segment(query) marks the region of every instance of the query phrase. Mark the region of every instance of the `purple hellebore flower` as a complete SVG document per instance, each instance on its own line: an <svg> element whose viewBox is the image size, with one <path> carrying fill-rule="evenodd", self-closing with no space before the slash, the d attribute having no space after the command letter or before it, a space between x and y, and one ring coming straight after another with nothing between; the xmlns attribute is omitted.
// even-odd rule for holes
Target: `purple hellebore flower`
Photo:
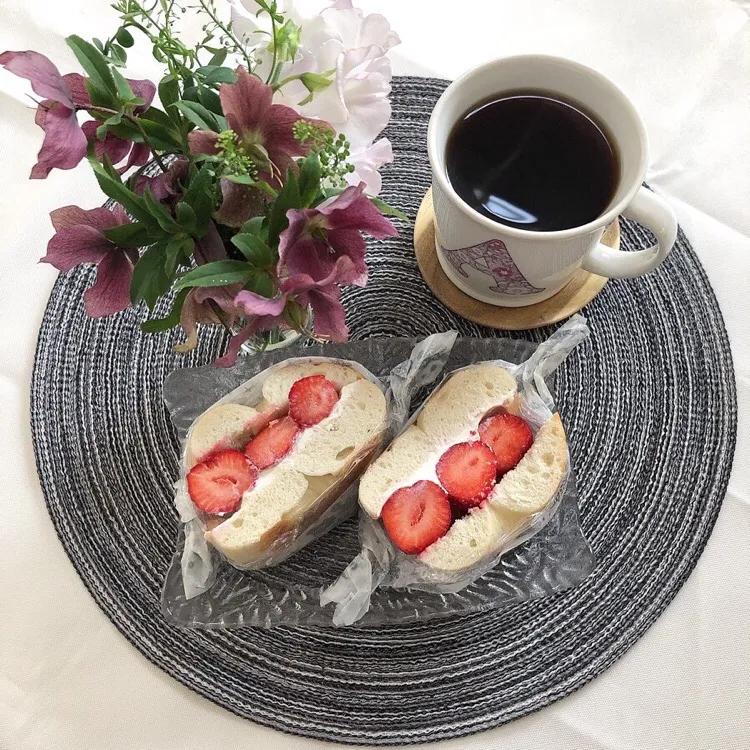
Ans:
<svg viewBox="0 0 750 750"><path fill-rule="evenodd" d="M56 66L45 56L32 51L7 51L0 54L0 64L12 73L30 81L33 91L44 98L38 107L35 121L46 133L37 161L30 174L31 179L44 179L53 168L72 169L85 157L87 145L86 138L76 119L76 109L91 105L83 76L74 73L61 76Z"/></svg>
<svg viewBox="0 0 750 750"><path fill-rule="evenodd" d="M46 255L40 262L49 263L61 271L67 271L82 263L93 263L97 265L96 283L84 293L86 313L92 317L102 317L116 313L130 306L130 287L134 266L138 259L138 250L119 247L104 236L103 231L130 222L122 206L116 205L112 210L102 207L84 210L76 206L69 206L56 209L50 214L56 233L49 241Z"/></svg>
<svg viewBox="0 0 750 750"><path fill-rule="evenodd" d="M366 245L361 233L365 231L377 239L397 235L397 230L389 220L383 216L364 194L364 182L356 186L350 186L337 196L314 208L303 210L291 209L286 213L290 225L280 234L279 255L279 267L286 267L291 275L303 274L317 280L329 276L340 258L345 257L350 259L356 272L350 283L361 286L366 284L368 272L365 256Z"/></svg>
<svg viewBox="0 0 750 750"><path fill-rule="evenodd" d="M181 156L174 160L169 166L166 171L152 177L144 175L139 175L135 182L134 191L142 196L146 186L150 188L155 198L160 202L165 204L170 208L179 201L183 193L183 185L188 179L189 163L187 158Z"/></svg>
<svg viewBox="0 0 750 750"><path fill-rule="evenodd" d="M78 125L76 110L87 109L92 106L84 77L76 73L61 75L55 65L45 56L32 51L7 51L0 54L0 64L12 73L30 81L33 91L43 98L37 109L35 121L45 132L45 138L30 176L33 179L45 179L53 168L72 169L86 156L87 142L95 140L95 152L99 159L106 153L115 165L129 155L128 162L120 171L125 171L132 166L144 164L148 160L149 150L142 144L132 144L109 133L103 141L96 140L95 130L101 123L93 121ZM156 91L155 85L147 80L127 80L135 95L144 99L145 104L135 108L134 113L141 113L148 109Z"/></svg>
<svg viewBox="0 0 750 750"><path fill-rule="evenodd" d="M244 67L238 66L236 83L221 85L219 93L223 111L229 127L236 135L238 144L254 159L267 162L266 166L259 164L260 178L278 187L288 168L295 168L294 158L305 155L310 148L294 138L294 126L296 122L307 119L289 107L272 103L273 90L257 77L247 72ZM260 213L262 196L257 189L222 179L223 202L216 218L222 223L230 226L239 226L252 216ZM218 134L208 130L193 130L188 137L191 154L216 154Z"/></svg>
<svg viewBox="0 0 750 750"><path fill-rule="evenodd" d="M231 340L226 355L216 362L216 366L227 367L234 365L241 346L254 332L284 324L283 313L288 300L292 298L303 308L310 307L313 312L314 327L317 335L335 341L346 341L349 333L344 310L340 300L340 284L351 284L358 272L350 258L343 255L337 259L328 276L317 281L306 274L291 275L281 283L280 296L267 298L248 290L241 290L233 300L237 309L253 319Z"/></svg>

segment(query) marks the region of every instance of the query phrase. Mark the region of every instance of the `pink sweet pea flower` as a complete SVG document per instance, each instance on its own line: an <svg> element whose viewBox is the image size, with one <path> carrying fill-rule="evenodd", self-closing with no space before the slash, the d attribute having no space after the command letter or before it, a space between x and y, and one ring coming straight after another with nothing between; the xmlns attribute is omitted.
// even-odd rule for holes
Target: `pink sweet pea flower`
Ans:
<svg viewBox="0 0 750 750"><path fill-rule="evenodd" d="M289 107L272 103L273 91L269 86L240 66L237 70L237 81L231 84L222 84L219 93L223 111L230 129L236 134L238 144L258 165L261 179L275 186L280 186L288 168L295 166L294 158L305 155L310 148L294 138L294 126L297 121L305 119ZM221 180L223 202L216 219L230 226L239 226L250 217L259 213L261 208L259 191L227 180ZM218 134L208 130L193 130L188 137L191 154L216 154Z"/></svg>
<svg viewBox="0 0 750 750"><path fill-rule="evenodd" d="M360 232L366 232L378 239L397 235L397 231L391 222L381 214L364 194L364 183L346 188L339 196L325 202L316 208L303 210L291 209L287 212L290 226L281 233L279 247L280 267L285 266L291 275L302 274L318 280L330 275L339 258L346 257L351 260L356 273L350 282L363 287L367 279L367 266L365 260L365 241Z"/></svg>
<svg viewBox="0 0 750 750"><path fill-rule="evenodd" d="M84 293L86 313L92 317L102 317L116 313L130 306L130 287L134 266L138 259L138 252L134 249L119 247L104 236L103 231L129 222L129 218L121 206L117 205L112 209L101 207L90 210L84 210L76 206L69 206L57 209L50 214L56 233L49 241L46 255L40 262L49 263L61 271L67 271L82 263L93 263L97 265L96 283Z"/></svg>
<svg viewBox="0 0 750 750"><path fill-rule="evenodd" d="M72 169L85 157L87 145L87 140L76 119L76 109L90 104L83 77L78 74L61 75L55 65L43 55L32 51L6 51L0 55L0 64L12 73L30 81L33 91L44 98L38 107L35 121L45 132L44 140L38 155L38 160L30 174L31 179L44 179L53 168Z"/></svg>

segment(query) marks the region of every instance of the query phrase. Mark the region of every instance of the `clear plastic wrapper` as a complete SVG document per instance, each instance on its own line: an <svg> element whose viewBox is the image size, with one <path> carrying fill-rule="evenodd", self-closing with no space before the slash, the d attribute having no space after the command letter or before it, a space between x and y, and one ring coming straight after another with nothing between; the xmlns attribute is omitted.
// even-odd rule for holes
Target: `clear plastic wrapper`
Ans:
<svg viewBox="0 0 750 750"><path fill-rule="evenodd" d="M575 482L572 476L561 498L550 511L547 526L540 524L532 538L509 551L495 568L456 593L393 587L395 570L386 544L368 543L365 530L361 540L354 515L310 543L286 559L262 570L242 571L231 566L212 549L190 539L199 529L189 523L181 527L177 548L163 588L162 609L168 620L187 627L228 628L249 625L264 627L279 625L333 625L341 622L333 606L320 606L322 594L340 592L339 604L356 599L365 566L371 566L365 590L369 604L356 625L382 625L485 610L510 602L526 600L562 591L584 579L594 565L591 550L580 530ZM562 358L562 347L551 351L526 341L503 339L459 339L452 331L423 339L373 339L345 344L300 346L244 358L231 370L203 367L174 371L165 382L164 397L181 440L197 416L249 379L270 366L293 356L324 356L357 362L388 386L392 436L403 430L411 412L432 390L442 374L479 361L503 359L513 367L536 357L536 365L518 371L525 388L531 389L529 404L538 398L551 405L548 377ZM587 329L579 316L556 333L554 341L581 339ZM186 548L194 566L189 579L198 585L186 592L182 563ZM364 560L355 579L342 575L354 558ZM352 514L356 506L357 488L355 483L344 498ZM378 523L368 529L385 535ZM344 592L348 580L357 585Z"/></svg>
<svg viewBox="0 0 750 750"><path fill-rule="evenodd" d="M565 495L570 474L570 457L567 453L565 475L555 494L540 512L529 515L517 515L508 522L505 535L497 541L496 551L469 567L456 572L437 570L421 562L418 556L405 554L396 547L388 536L380 520L375 520L361 512L359 530L362 549L335 584L321 594L321 605L336 604L332 620L335 625L352 625L367 612L373 592L379 587L404 588L438 594L452 594L465 589L496 566L505 554L531 537L544 527L554 515ZM555 410L554 401L546 381L574 348L590 334L583 317L578 315L540 345L530 358L519 364L500 359L471 362L468 366L448 372L436 390L450 377L460 371L483 363L497 365L508 370L516 378L520 399L520 414L531 427L534 434L551 418ZM415 422L425 404L405 423L404 429Z"/></svg>

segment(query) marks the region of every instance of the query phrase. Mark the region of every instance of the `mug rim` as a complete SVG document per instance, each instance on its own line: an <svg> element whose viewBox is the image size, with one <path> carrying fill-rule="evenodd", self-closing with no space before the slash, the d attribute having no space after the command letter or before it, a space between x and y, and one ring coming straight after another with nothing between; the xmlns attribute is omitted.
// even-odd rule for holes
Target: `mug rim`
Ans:
<svg viewBox="0 0 750 750"><path fill-rule="evenodd" d="M542 54L519 54L494 58L468 70L450 84L441 95L432 112L428 126L427 141L428 155L434 178L439 181L441 189L464 214L492 232L516 238L533 239L537 241L551 241L567 239L594 231L609 224L625 210L641 187L648 165L648 139L644 123L629 97L608 78L592 68L579 62L558 56ZM637 129L642 147L637 173L637 178L620 200L601 215L587 223L563 230L539 231L520 229L492 220L470 206L459 196L448 179L446 170L438 167L437 121L450 96L468 80L480 73L508 62L523 60L542 60L548 63L557 63L577 70L599 80L616 94L630 114ZM549 91L557 93L553 85Z"/></svg>

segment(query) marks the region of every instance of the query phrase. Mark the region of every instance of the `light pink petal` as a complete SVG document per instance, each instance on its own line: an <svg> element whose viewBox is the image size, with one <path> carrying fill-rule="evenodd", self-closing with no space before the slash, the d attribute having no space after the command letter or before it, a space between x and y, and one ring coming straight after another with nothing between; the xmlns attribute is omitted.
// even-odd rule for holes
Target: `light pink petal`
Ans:
<svg viewBox="0 0 750 750"><path fill-rule="evenodd" d="M64 227L58 230L54 236L49 240L47 247L47 254L39 261L50 264L61 271L67 271L82 263L98 263L116 247L111 243L96 229L90 226L79 225Z"/></svg>
<svg viewBox="0 0 750 750"><path fill-rule="evenodd" d="M121 311L130 306L130 288L133 272L133 266L126 254L116 249L110 244L111 249L98 263L96 280L95 284L84 293L84 301L87 314L91 317L104 317Z"/></svg>
<svg viewBox="0 0 750 750"><path fill-rule="evenodd" d="M255 76L251 74L240 65L237 69L237 78L234 84L225 83L221 85L219 93L223 111L228 123L229 127L242 137L244 133L256 134L262 131L262 125L270 109L273 94L272 89Z"/></svg>
<svg viewBox="0 0 750 750"><path fill-rule="evenodd" d="M156 93L156 85L147 79L140 80L126 79L136 97L144 98L145 104L138 107L136 111L141 112L145 111L151 104Z"/></svg>
<svg viewBox="0 0 750 750"><path fill-rule="evenodd" d="M194 257L198 265L225 259L227 256L225 247L223 242L214 223L211 221L208 231L200 240L196 241L194 251Z"/></svg>
<svg viewBox="0 0 750 750"><path fill-rule="evenodd" d="M315 334L333 341L347 341L349 336L349 331L346 321L346 314L340 300L340 289L336 286L331 286L326 288L312 291L307 294L307 301L312 309Z"/></svg>
<svg viewBox="0 0 750 750"><path fill-rule="evenodd" d="M37 162L32 169L30 177L34 179L44 179L54 167L65 170L74 168L86 155L87 140L77 122L75 112L60 104L55 104L40 118L45 134L44 141L37 157Z"/></svg>
<svg viewBox="0 0 750 750"><path fill-rule="evenodd" d="M94 150L97 158L101 160L106 154L113 165L119 164L128 154L131 148L130 142L116 136L112 132L107 132L104 140L99 140L96 136L96 130L102 124L95 120L91 120L84 123L81 128L88 141L94 144Z"/></svg>
<svg viewBox="0 0 750 750"><path fill-rule="evenodd" d="M77 108L89 108L91 105L90 95L86 86L86 78L77 73L72 73L61 76L70 92L73 104Z"/></svg>
<svg viewBox="0 0 750 750"><path fill-rule="evenodd" d="M217 221L231 227L241 227L248 219L262 214L265 201L264 193L253 187L238 184L222 178L220 184L222 195L222 202L220 207L214 215Z"/></svg>
<svg viewBox="0 0 750 750"><path fill-rule="evenodd" d="M275 298L267 298L248 290L241 290L234 299L234 304L242 310L246 315L251 316L257 315L262 316L268 315L273 316L278 316L282 314L286 304L286 295Z"/></svg>
<svg viewBox="0 0 750 750"><path fill-rule="evenodd" d="M199 130L193 130L188 135L188 142L190 149L190 153L194 155L199 154L216 154L217 150L216 143L218 138L218 134L211 131Z"/></svg>
<svg viewBox="0 0 750 750"><path fill-rule="evenodd" d="M45 56L33 51L7 51L0 54L0 64L13 74L29 81L34 92L45 99L49 99L62 104L72 110L74 106L69 89L55 65Z"/></svg>

